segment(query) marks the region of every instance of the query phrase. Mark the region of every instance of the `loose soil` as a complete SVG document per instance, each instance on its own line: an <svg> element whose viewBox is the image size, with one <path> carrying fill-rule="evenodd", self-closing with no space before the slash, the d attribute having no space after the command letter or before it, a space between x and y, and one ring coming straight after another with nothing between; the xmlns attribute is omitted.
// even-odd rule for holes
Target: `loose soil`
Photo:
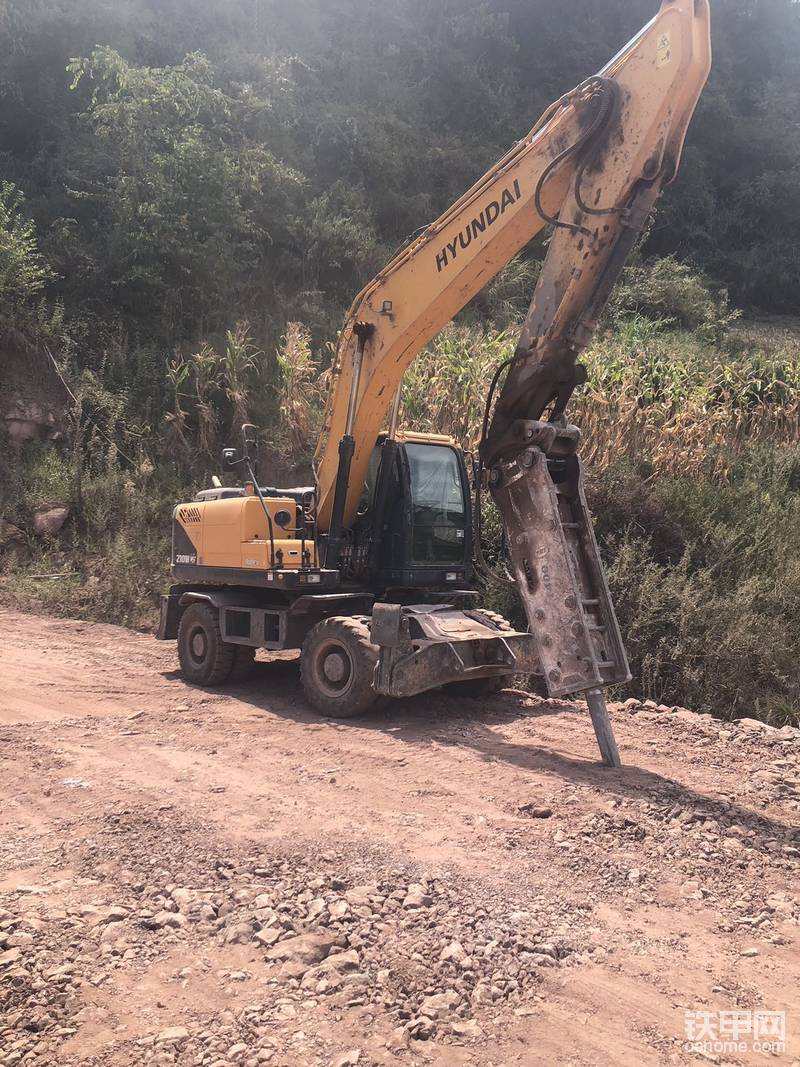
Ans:
<svg viewBox="0 0 800 1067"><path fill-rule="evenodd" d="M436 693L385 705L361 720L321 721L305 705L293 656L266 657L246 683L208 691L186 686L177 670L174 645L117 627L0 612L0 1064L133 1067L141 1065L418 1065L792 1063L800 1053L799 981L800 737L797 730L721 722L680 709L611 705L624 768L602 768L585 705L544 701L513 689L487 699L455 699ZM686 1051L685 1012L755 1011L786 1011L786 1050L770 1058L752 1049Z"/></svg>

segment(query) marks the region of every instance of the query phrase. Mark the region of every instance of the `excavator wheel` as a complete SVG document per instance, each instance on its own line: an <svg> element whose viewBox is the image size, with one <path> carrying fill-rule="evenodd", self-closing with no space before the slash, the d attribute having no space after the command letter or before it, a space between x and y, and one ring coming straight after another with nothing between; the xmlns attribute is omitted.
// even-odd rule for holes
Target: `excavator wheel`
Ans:
<svg viewBox="0 0 800 1067"><path fill-rule="evenodd" d="M465 681L446 683L441 690L448 695L469 698L476 698L495 694L511 683L512 675L499 676L473 679ZM490 619L501 631L510 632L515 632L514 628L501 614L481 608L480 613Z"/></svg>
<svg viewBox="0 0 800 1067"><path fill-rule="evenodd" d="M316 624L307 635L302 647L300 662L301 683L307 698L314 708L323 715L336 718L350 718L364 713L377 699L373 684L378 648L370 642L370 632L366 619L351 617L331 617Z"/></svg>
<svg viewBox="0 0 800 1067"><path fill-rule="evenodd" d="M177 639L179 662L185 678L192 683L207 686L219 685L228 680L233 669L236 656L237 646L224 641L221 635L218 610L206 603L196 602L188 606L181 617Z"/></svg>

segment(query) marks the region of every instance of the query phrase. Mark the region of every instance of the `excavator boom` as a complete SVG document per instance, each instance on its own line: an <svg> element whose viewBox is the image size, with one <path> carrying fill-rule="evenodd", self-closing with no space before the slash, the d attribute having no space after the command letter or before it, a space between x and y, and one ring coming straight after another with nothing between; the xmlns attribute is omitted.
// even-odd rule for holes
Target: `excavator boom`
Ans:
<svg viewBox="0 0 800 1067"><path fill-rule="evenodd" d="M466 193L402 251L356 296L340 336L325 422L316 457L319 530L327 532L332 522L341 438L352 438L352 453L340 503L340 521L347 527L354 520L373 447L406 369L429 340L545 226L559 218L518 350L520 358L512 367L495 410L487 459L491 460L518 418L537 419L557 393L561 409L576 382L574 353L588 342L615 278L664 183L674 176L689 121L710 67L708 0L664 0L659 12L604 69L553 104L531 130Z"/></svg>

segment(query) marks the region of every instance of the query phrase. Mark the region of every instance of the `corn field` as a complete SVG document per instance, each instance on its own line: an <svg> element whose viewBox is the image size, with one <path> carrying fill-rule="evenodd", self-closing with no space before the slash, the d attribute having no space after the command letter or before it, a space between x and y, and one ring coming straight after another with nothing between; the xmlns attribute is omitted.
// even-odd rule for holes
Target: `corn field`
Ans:
<svg viewBox="0 0 800 1067"><path fill-rule="evenodd" d="M763 441L775 444L796 442L800 428L800 343L736 331L725 342L727 348L714 347L688 332L667 331L651 320L634 315L600 337L582 358L588 373L588 383L574 393L568 415L583 431L582 455L593 470L602 470L621 459L648 464L654 473L675 474L701 473L725 478L744 447ZM514 352L516 330L495 331L455 325L445 329L406 373L403 391L403 422L408 428L451 434L467 448L477 447L486 391L495 367Z"/></svg>

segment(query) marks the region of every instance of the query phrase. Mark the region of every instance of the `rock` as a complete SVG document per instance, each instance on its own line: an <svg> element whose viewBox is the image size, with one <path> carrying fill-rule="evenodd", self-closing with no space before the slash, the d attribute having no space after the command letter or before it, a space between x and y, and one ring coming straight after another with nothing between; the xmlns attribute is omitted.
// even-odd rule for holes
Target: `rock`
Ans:
<svg viewBox="0 0 800 1067"><path fill-rule="evenodd" d="M177 1044L189 1039L189 1031L184 1027L176 1026L164 1030L159 1033L156 1039L156 1044Z"/></svg>
<svg viewBox="0 0 800 1067"><path fill-rule="evenodd" d="M538 806L532 803L521 805L518 810L522 813L526 814L533 818L542 819L550 818L553 813L551 808L546 806Z"/></svg>
<svg viewBox="0 0 800 1067"><path fill-rule="evenodd" d="M4 519L0 518L0 548L7 548L13 545L22 543L24 539L22 532L14 525Z"/></svg>
<svg viewBox="0 0 800 1067"><path fill-rule="evenodd" d="M15 946L0 954L0 967L8 966L19 961L22 955L21 949Z"/></svg>
<svg viewBox="0 0 800 1067"><path fill-rule="evenodd" d="M463 962L467 957L467 953L462 945L459 941L455 940L442 949L439 957L440 961L447 962L451 961L458 963Z"/></svg>
<svg viewBox="0 0 800 1067"><path fill-rule="evenodd" d="M750 958L755 957L759 955L759 949L755 947L744 948L740 953L740 957Z"/></svg>
<svg viewBox="0 0 800 1067"><path fill-rule="evenodd" d="M337 940L338 935L330 931L324 930L314 930L314 931L286 939L273 946L267 953L267 958L274 961L300 963L310 967L326 958Z"/></svg>
<svg viewBox="0 0 800 1067"><path fill-rule="evenodd" d="M449 1017L461 1002L461 997L455 990L449 989L442 993L432 995L425 998L420 1005L420 1015L432 1019L441 1019Z"/></svg>
<svg viewBox="0 0 800 1067"><path fill-rule="evenodd" d="M33 510L32 521L34 533L40 537L46 537L53 536L60 531L70 514L69 508L57 503L43 504Z"/></svg>
<svg viewBox="0 0 800 1067"><path fill-rule="evenodd" d="M432 903L432 899L428 893L425 886L418 883L412 883L408 888L407 892L403 900L403 907L407 909L415 909L428 906Z"/></svg>

